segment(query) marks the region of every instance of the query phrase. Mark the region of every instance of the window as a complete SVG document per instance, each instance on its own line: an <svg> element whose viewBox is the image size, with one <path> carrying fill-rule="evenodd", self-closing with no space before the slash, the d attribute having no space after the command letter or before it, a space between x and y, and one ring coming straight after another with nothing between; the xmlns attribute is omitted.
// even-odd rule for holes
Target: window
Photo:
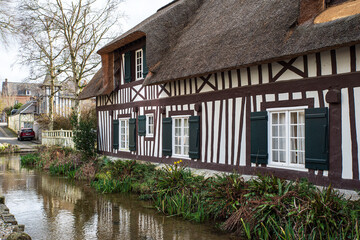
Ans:
<svg viewBox="0 0 360 240"><path fill-rule="evenodd" d="M27 96L31 95L31 91L30 90L26 90L26 94Z"/></svg>
<svg viewBox="0 0 360 240"><path fill-rule="evenodd" d="M142 49L135 51L135 58L136 64L135 62L136 69L136 73L135 71L136 76L136 80L144 79L143 78L143 51Z"/></svg>
<svg viewBox="0 0 360 240"><path fill-rule="evenodd" d="M269 142L270 164L276 166L283 166L301 168L305 168L305 106L300 108L280 109L272 109L268 110L269 114L269 135L270 137Z"/></svg>
<svg viewBox="0 0 360 240"><path fill-rule="evenodd" d="M147 114L146 117L146 136L149 137L153 137L154 133L154 115L152 114Z"/></svg>
<svg viewBox="0 0 360 240"><path fill-rule="evenodd" d="M173 120L173 133L174 131L173 140L173 155L179 157L189 157L189 121L188 117L174 117Z"/></svg>
<svg viewBox="0 0 360 240"><path fill-rule="evenodd" d="M129 148L129 123L128 119L119 119L119 141L120 139L119 148L121 150L128 150Z"/></svg>

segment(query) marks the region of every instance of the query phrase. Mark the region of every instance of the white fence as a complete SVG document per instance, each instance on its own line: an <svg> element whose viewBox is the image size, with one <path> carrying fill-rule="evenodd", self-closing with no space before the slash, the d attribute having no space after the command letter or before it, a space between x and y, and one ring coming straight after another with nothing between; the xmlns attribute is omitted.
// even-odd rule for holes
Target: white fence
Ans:
<svg viewBox="0 0 360 240"><path fill-rule="evenodd" d="M72 137L73 137L73 133L72 130L54 130L52 131L42 131L42 145L51 146L58 145L56 146L69 147L74 148L74 143Z"/></svg>

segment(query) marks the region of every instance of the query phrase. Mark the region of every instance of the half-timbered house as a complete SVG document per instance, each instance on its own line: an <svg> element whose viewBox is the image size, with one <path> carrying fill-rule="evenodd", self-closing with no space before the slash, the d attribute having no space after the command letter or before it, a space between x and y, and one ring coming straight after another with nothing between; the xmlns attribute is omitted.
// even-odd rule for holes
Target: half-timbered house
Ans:
<svg viewBox="0 0 360 240"><path fill-rule="evenodd" d="M82 99L96 96L98 124L98 149L100 153L113 157L168 163L181 159L190 167L229 171L235 170L242 174L268 173L290 179L305 178L316 184L355 189L360 189L360 145L360 1L330 0L221 0L177 0L162 8L152 16L108 44L98 51L102 59L102 68L81 94Z"/></svg>

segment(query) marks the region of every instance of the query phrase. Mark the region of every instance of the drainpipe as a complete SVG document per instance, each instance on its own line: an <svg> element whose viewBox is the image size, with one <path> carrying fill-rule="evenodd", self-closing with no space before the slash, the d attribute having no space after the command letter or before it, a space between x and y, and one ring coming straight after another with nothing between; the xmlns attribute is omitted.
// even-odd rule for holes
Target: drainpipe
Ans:
<svg viewBox="0 0 360 240"><path fill-rule="evenodd" d="M19 113L19 132L21 129L21 113Z"/></svg>

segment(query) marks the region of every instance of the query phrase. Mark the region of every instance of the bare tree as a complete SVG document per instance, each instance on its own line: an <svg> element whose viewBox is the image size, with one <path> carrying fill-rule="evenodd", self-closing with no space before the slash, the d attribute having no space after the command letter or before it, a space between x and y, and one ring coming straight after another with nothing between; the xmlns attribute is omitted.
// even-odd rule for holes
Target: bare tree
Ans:
<svg viewBox="0 0 360 240"><path fill-rule="evenodd" d="M68 4L68 1L64 0L55 0L59 10L59 15L58 22L61 27L67 45L67 49L69 56L69 64L68 71L70 78L74 81L75 89L74 93L76 97L74 110L80 115L80 104L78 98L83 84L83 80L94 74L95 71L100 63L100 57L96 54L96 50L102 41L120 17L117 10L117 5L123 0L108 0L104 1L92 0L75 0Z"/></svg>
<svg viewBox="0 0 360 240"><path fill-rule="evenodd" d="M13 21L14 21L11 9L11 5L9 0L0 0L0 39L3 43L7 43L8 38L8 34L14 33L13 32L14 26Z"/></svg>
<svg viewBox="0 0 360 240"><path fill-rule="evenodd" d="M54 98L59 89L56 85L57 78L62 74L66 65L67 57L65 49L66 45L63 40L63 36L60 28L56 20L58 12L55 5L48 2L41 2L34 0L21 1L19 18L18 20L19 26L17 27L20 33L21 46L20 49L20 55L22 59L22 63L30 67L30 75L27 80L36 80L47 77L50 84L50 92L48 102L49 111L48 115L50 120L49 129L53 130L54 112Z"/></svg>

